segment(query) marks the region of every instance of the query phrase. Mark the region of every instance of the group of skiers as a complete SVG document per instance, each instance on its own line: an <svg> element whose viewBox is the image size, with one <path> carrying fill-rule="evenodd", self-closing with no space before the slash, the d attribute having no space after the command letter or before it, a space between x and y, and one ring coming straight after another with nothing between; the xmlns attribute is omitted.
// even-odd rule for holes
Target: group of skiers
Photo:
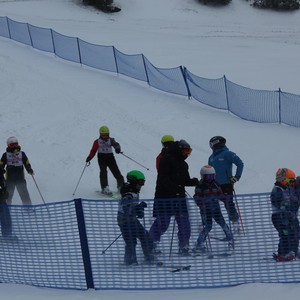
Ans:
<svg viewBox="0 0 300 300"><path fill-rule="evenodd" d="M177 224L178 234L179 254L185 256L191 253L207 252L206 241L214 220L223 229L229 250L234 248L234 234L240 233L241 229L240 215L234 202L234 185L242 176L244 164L240 157L228 149L225 138L221 136L213 136L208 143L213 152L208 159L208 165L203 166L200 171L200 180L189 176L189 167L186 160L192 152L191 146L184 140L175 141L172 135L164 135L161 140L162 148L156 159L157 176L153 208L153 215L155 219L149 231L146 230L139 220L144 217L144 210L148 205L144 202L140 202L139 195L141 189L145 182L145 175L140 170L133 170L127 173L125 182L114 157L113 148L117 154L122 153L120 144L110 136L110 129L106 126L100 126L99 131L99 138L94 141L89 154L86 159L86 166L97 155L100 172L100 184L102 193L106 195L112 195L108 182L107 168L111 171L115 178L120 196L117 221L125 243L125 250L124 263L130 265L137 263L136 251L137 239L140 239L146 262L154 262L157 254L161 253L159 246L162 235L168 230L172 216ZM291 169L281 168L276 172L276 181L271 194L272 214L272 222L279 235L278 254L274 254L274 258L278 261L287 261L295 259L298 255L299 237L300 231L298 217L298 212L300 204L300 180ZM30 175L34 174L27 155L23 152L16 137L8 137L7 142L7 147L0 160L0 216L2 237L11 237L12 231L10 213L7 204L11 204L13 195L16 188L24 205L31 205L31 200L27 188L24 173L24 167ZM193 197L200 211L202 226L197 240L192 250L189 246L191 234L191 230L185 190L185 186L195 186L195 191ZM227 224L220 208L220 201L224 203L229 217L229 224ZM235 165L235 171L233 175L233 165Z"/></svg>
<svg viewBox="0 0 300 300"><path fill-rule="evenodd" d="M179 254L185 256L191 253L202 253L207 251L206 240L209 233L212 228L213 220L221 227L225 235L224 241L228 241L228 250L234 250L234 234L240 233L241 226L240 216L234 202L234 184L241 178L244 164L238 155L228 149L226 145L226 139L221 136L215 136L210 139L209 144L213 152L208 160L208 165L203 166L200 171L200 180L190 177L186 159L192 152L190 145L184 140L175 141L172 135L166 135L162 137L162 150L156 159L157 177L153 209L153 216L155 220L148 232L138 219L144 218L144 209L148 204L139 201L139 193L145 182L145 177L143 173L137 170L130 171L127 175L127 182L120 189L121 196L119 201L118 222L125 244L124 264L128 265L137 264L136 249L137 239L140 240L146 262L152 263L161 252L159 245L162 235L168 230L172 216L177 224L178 230L177 234L178 238ZM272 222L279 235L278 253L273 255L276 261L289 261L298 257L299 236L300 232L299 228L298 213L300 202L300 177L296 177L295 173L289 169L281 168L276 172L276 181L271 194L272 212ZM202 226L194 247L190 250L189 245L191 230L186 198L185 186L195 186L194 200L200 211ZM228 213L230 224L227 224L220 208L220 201L223 202ZM233 165L237 167L233 176Z"/></svg>
<svg viewBox="0 0 300 300"><path fill-rule="evenodd" d="M143 209L148 206L143 202L139 203L139 192L145 181L145 175L136 169L127 174L127 183L120 189L121 195L119 203L118 222L125 244L124 264L128 265L137 264L136 251L137 239L140 239L146 262L154 262L157 255L161 253L159 246L162 235L168 230L172 216L177 224L178 230L178 235L179 254L185 256L195 253L201 253L206 251L205 242L208 234L212 228L213 219L221 226L225 234L230 250L234 247L232 231L225 221L220 208L219 199L223 200L235 232L239 232L239 216L233 201L233 186L241 177L243 170L243 162L237 155L226 147L226 138L219 136L213 137L210 141L210 146L213 152L209 159L209 165L203 166L200 171L201 179L190 177L186 160L192 152L191 146L184 140L175 141L173 136L166 135L162 137L162 150L156 159L157 177L153 209L153 216L155 220L148 232L138 219L144 216ZM194 199L199 208L203 226L194 248L190 249L189 245L191 233L191 229L187 204L185 186L195 186L195 192ZM236 173L232 174L232 165L236 165ZM218 173L221 184L218 183Z"/></svg>

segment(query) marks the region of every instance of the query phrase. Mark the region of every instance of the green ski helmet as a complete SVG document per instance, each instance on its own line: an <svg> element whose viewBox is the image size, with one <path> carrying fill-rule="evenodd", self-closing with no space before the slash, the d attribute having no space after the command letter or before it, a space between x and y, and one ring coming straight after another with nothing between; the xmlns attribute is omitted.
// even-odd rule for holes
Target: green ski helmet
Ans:
<svg viewBox="0 0 300 300"><path fill-rule="evenodd" d="M169 142L174 142L174 137L171 135L164 135L161 140L162 145L163 144Z"/></svg>
<svg viewBox="0 0 300 300"><path fill-rule="evenodd" d="M109 135L109 128L106 126L101 126L99 129L100 136L101 135Z"/></svg>
<svg viewBox="0 0 300 300"><path fill-rule="evenodd" d="M135 170L133 170L127 173L127 178L128 182L137 184L142 185L144 185L145 181L145 177L143 173L141 171Z"/></svg>

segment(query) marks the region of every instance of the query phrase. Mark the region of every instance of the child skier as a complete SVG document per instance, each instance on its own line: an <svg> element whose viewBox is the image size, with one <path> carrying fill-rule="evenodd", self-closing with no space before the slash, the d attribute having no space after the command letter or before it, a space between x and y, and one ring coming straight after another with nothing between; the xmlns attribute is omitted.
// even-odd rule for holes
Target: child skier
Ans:
<svg viewBox="0 0 300 300"><path fill-rule="evenodd" d="M100 126L99 131L100 137L93 142L93 145L87 158L86 159L86 163L88 163L92 160L96 153L97 153L99 167L100 169L100 178L101 192L106 195L113 195L108 185L108 178L107 169L108 167L117 181L118 192L124 183L124 179L117 165L113 152L112 148L114 148L117 154L121 153L121 149L120 144L116 142L114 138L110 137L110 132L108 126Z"/></svg>
<svg viewBox="0 0 300 300"><path fill-rule="evenodd" d="M229 250L233 250L234 245L233 236L228 226L225 221L220 208L219 202L220 198L223 194L221 189L219 185L215 180L215 169L209 165L204 165L200 171L201 179L195 189L194 199L197 205L200 209L201 218L203 227L201 231L197 240L195 248L194 247L193 252L198 253L204 252L207 250L205 246L205 242L208 235L212 228L213 219L220 225L224 232L226 236L226 240L228 241L228 246Z"/></svg>
<svg viewBox="0 0 300 300"><path fill-rule="evenodd" d="M154 263L153 247L153 243L150 239L148 231L141 224L138 219L144 219L144 210L147 206L147 203L139 201L139 192L145 181L145 177L143 173L137 170L133 170L127 173L127 182L121 187L121 198L118 205L118 225L120 228L125 244L125 248L124 265L133 265L137 264L136 250L137 240L138 238L140 240L142 249L143 250L145 262L150 263Z"/></svg>
<svg viewBox="0 0 300 300"><path fill-rule="evenodd" d="M276 173L276 181L272 190L271 196L272 212L272 222L279 235L278 254L273 254L274 259L277 261L290 261L295 259L298 253L299 239L299 222L297 217L299 206L299 194L297 194L297 186L295 186L295 174L291 169L285 168L280 168Z"/></svg>
<svg viewBox="0 0 300 300"><path fill-rule="evenodd" d="M7 204L11 204L15 189L16 188L20 196L23 205L30 205L32 204L29 193L27 187L24 171L24 167L29 174L32 175L34 174L33 170L27 156L23 150L22 152L18 141L16 137L12 136L7 139L7 145L6 152L2 156L0 162L0 167L2 172L6 171L6 179L8 196L7 201L6 199Z"/></svg>

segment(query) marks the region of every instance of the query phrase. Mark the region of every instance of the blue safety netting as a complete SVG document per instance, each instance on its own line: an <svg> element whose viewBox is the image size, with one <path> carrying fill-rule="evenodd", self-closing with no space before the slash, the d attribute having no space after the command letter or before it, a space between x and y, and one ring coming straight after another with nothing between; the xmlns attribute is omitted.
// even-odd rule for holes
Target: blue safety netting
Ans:
<svg viewBox="0 0 300 300"><path fill-rule="evenodd" d="M160 68L156 67L142 54L131 55L125 54L120 51L113 46L104 46L91 44L78 38L66 36L54 31L51 29L41 28L25 23L17 22L6 17L0 17L0 36L8 38L43 51L52 52L59 57L66 60L82 64L93 68L118 73L139 80L146 82L150 86L166 92L191 97L204 104L220 109L228 110L238 117L251 121L266 123L282 123L300 128L300 119L298 118L300 107L300 96L280 91L274 91L256 90L241 86L230 81L225 77L217 79L206 79L193 74L183 66L172 68Z"/></svg>
<svg viewBox="0 0 300 300"><path fill-rule="evenodd" d="M43 287L71 289L156 289L199 288L223 287L246 283L295 283L300 282L299 260L286 263L277 263L272 258L272 253L277 251L278 235L271 221L270 193L263 194L236 195L236 199L241 217L241 232L235 235L235 250L231 256L223 257L227 249L227 242L219 241L225 236L220 227L214 222L210 236L211 249L214 257L210 259L207 255L182 257L178 253L177 225L171 220L169 228L161 239L160 247L162 252L157 258L166 265L161 267L143 264L143 255L140 244L137 245L137 258L140 265L128 267L123 264L124 250L125 245L117 223L118 200L99 200L77 199L44 205L24 206L10 205L10 209L14 239L0 238L0 283L20 283ZM202 225L199 210L192 199L187 199L191 229L190 248L194 246ZM153 199L145 200L149 207L145 209L145 217L139 221L149 230L154 221L152 217ZM170 272L178 266L191 266L189 271ZM222 202L219 203L226 221L229 225L227 213Z"/></svg>

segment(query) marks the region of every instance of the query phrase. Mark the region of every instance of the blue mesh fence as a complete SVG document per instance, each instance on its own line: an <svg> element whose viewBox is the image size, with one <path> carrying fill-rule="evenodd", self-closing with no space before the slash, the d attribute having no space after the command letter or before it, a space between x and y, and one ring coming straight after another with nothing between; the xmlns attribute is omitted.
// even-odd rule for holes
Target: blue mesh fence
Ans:
<svg viewBox="0 0 300 300"><path fill-rule="evenodd" d="M55 54L59 57L64 59L67 60L79 63L81 62L78 43L78 39L73 37L69 37L56 32L52 30L53 44L54 44Z"/></svg>
<svg viewBox="0 0 300 300"><path fill-rule="evenodd" d="M29 31L28 24L15 21L8 18L7 17L9 31L10 33L10 37L11 39L24 44L28 45L32 45L30 36Z"/></svg>
<svg viewBox="0 0 300 300"><path fill-rule="evenodd" d="M31 36L32 44L33 47L39 50L52 53L54 52L54 48L52 34L52 30L50 29L42 28L34 26L28 24L29 30Z"/></svg>
<svg viewBox="0 0 300 300"><path fill-rule="evenodd" d="M144 63L143 56L142 54L132 55L127 55L115 49L115 56L118 72L119 73L132 78L143 81L148 81Z"/></svg>
<svg viewBox="0 0 300 300"><path fill-rule="evenodd" d="M279 100L278 91L267 91L255 90L248 88L240 86L226 79L226 83L228 99L228 107L229 111L243 119L257 122L270 123L279 123Z"/></svg>
<svg viewBox="0 0 300 300"><path fill-rule="evenodd" d="M272 258L272 253L277 251L278 235L271 222L270 193L263 194L237 195L236 199L241 213L244 231L235 236L235 250L231 256L223 256L228 247L226 242L220 240L225 236L220 227L214 222L210 237L213 259L206 255L181 257L178 253L177 226L172 219L166 233L162 236L160 246L162 253L157 258L165 264L163 266L145 265L143 255L139 242L137 246L137 257L139 264L135 266L124 266L123 261L125 244L117 224L118 200L98 200L78 199L45 205L25 206L10 206L10 211L15 239L0 238L0 282L9 283L20 283L37 286L70 289L85 289L89 288L102 289L169 289L223 287L246 283L293 283L300 282L299 260L286 263L277 263ZM192 248L196 241L202 225L199 210L192 199L187 199L191 228L190 246ZM152 216L153 200L146 200L148 206L145 210L145 217L139 221L149 230L154 220ZM189 271L171 272L181 266L191 266ZM227 223L230 224L222 202L220 202L222 211ZM173 243L171 243L174 223Z"/></svg>
<svg viewBox="0 0 300 300"><path fill-rule="evenodd" d="M54 53L60 58L98 69L114 72L139 80L146 82L151 86L163 91L170 93L191 97L204 104L220 109L226 109L241 118L252 121L266 123L284 123L291 126L300 127L300 121L298 117L300 108L300 96L283 92L279 89L278 91L266 91L250 89L236 84L228 80L224 77L219 79L208 79L202 78L191 73L186 68L181 66L173 68L164 69L155 67L143 54L133 55L128 55L121 52L112 46L103 46L91 44L74 37L65 36L50 29L36 27L26 23L17 22L6 17L0 17L0 36L12 39L16 41L33 47L40 50Z"/></svg>
<svg viewBox="0 0 300 300"><path fill-rule="evenodd" d="M184 69L187 83L190 91L191 96L198 101L204 104L211 106L215 108L228 110L228 106L226 94L226 88L224 78L216 79L210 79L202 78L191 73L186 68Z"/></svg>
<svg viewBox="0 0 300 300"><path fill-rule="evenodd" d="M103 46L91 44L79 39L79 46L81 58L81 63L88 66L99 69L112 72L117 72L116 62L115 60L114 51L114 47L112 46Z"/></svg>
<svg viewBox="0 0 300 300"><path fill-rule="evenodd" d="M10 239L6 239L2 237L0 245L1 261L0 281L4 283L20 283L38 286L72 289L86 289L86 280L82 258L81 245L78 232L78 225L74 203L74 201L70 201L44 206L43 205L30 207L16 206L11 206L10 208L13 230L13 234L18 238Z"/></svg>
<svg viewBox="0 0 300 300"><path fill-rule="evenodd" d="M175 94L184 95L188 96L188 92L186 84L183 75L182 68L178 67L169 69L165 69L157 68L151 64L149 60L145 57L144 59L148 76L148 81L149 85L158 89Z"/></svg>
<svg viewBox="0 0 300 300"><path fill-rule="evenodd" d="M299 116L300 112L300 96L288 93L281 92L280 94L281 112L281 122L291 126L300 127L300 120Z"/></svg>

